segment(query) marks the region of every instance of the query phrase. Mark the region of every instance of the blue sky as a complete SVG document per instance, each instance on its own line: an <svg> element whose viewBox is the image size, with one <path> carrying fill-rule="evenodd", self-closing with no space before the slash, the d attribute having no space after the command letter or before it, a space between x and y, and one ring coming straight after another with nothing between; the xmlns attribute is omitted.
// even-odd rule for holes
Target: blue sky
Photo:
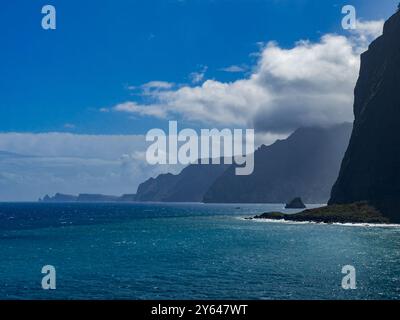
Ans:
<svg viewBox="0 0 400 320"><path fill-rule="evenodd" d="M255 128L257 144L270 144L303 126L328 125L353 120L353 92L359 71L360 53L365 51L371 41L382 33L383 22L395 11L397 0L356 0L352 1L322 0L84 0L13 0L0 3L0 201L34 201L46 194L63 193L96 193L113 194L134 193L140 183L161 173L180 171L181 166L150 166L145 160L146 143L144 136L150 128L168 128L168 120L178 120L179 128ZM355 5L359 21L356 30L346 31L341 28L342 8L346 4ZM57 13L57 30L44 31L41 26L42 7L48 4L55 6Z"/></svg>
<svg viewBox="0 0 400 320"><path fill-rule="evenodd" d="M151 81L164 81L191 85L190 73L206 71L205 78L225 82L247 76L242 73L225 72L221 70L232 65L253 67L257 60L251 53L259 51L258 42L278 41L281 47L289 48L300 39L318 40L322 34L336 32L341 34L341 7L349 1L315 0L149 0L144 1L126 0L44 1L28 0L3 1L0 8L0 34L1 38L0 63L0 132L65 132L96 134L141 134L151 128L165 125L165 121L153 117L113 112L98 112L102 108L110 108L120 103L130 100L141 102L144 98L127 89L128 86L138 86ZM393 11L396 1L359 0L350 2L357 8L358 17L366 20L387 18ZM41 27L41 6L51 4L57 8L57 31L44 31Z"/></svg>

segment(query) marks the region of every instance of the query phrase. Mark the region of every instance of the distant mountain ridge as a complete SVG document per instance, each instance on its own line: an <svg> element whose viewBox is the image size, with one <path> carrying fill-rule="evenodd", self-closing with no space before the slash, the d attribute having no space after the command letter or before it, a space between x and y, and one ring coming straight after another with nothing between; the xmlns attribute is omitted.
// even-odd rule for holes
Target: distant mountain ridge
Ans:
<svg viewBox="0 0 400 320"><path fill-rule="evenodd" d="M255 168L253 174L249 176L239 176L235 174L236 165L225 165L222 160L220 165L209 165L193 164L186 167L178 174L162 174L155 178L151 178L139 185L136 194L119 196L84 194L76 196L57 193L54 197L47 196L39 200L43 202L120 202L124 201L139 202L195 202L218 203L285 203L296 197L301 197L305 203L326 203L329 199L331 188L338 175L340 164L349 141L352 125L346 123L326 128L319 128L315 127L298 129L287 139L278 141L270 146L261 146L255 153Z"/></svg>
<svg viewBox="0 0 400 320"><path fill-rule="evenodd" d="M156 178L152 178L139 185L136 196L136 201L172 202L202 202L204 195L212 184L224 171L228 169L230 165L221 164L217 165L210 165L192 164L182 170L177 176L169 173L160 175Z"/></svg>
<svg viewBox="0 0 400 320"><path fill-rule="evenodd" d="M5 158L27 158L32 156L30 156L24 155L11 152L3 151L0 150L0 159Z"/></svg>
<svg viewBox="0 0 400 320"><path fill-rule="evenodd" d="M326 203L329 199L331 188L338 175L340 164L349 141L352 126L349 122L327 128L320 128L314 127L297 129L287 140L281 140L269 146L261 146L255 153L255 166L254 173L249 176L236 176L234 164L218 178L206 193L203 200L207 203L284 203L296 197L301 197L305 203Z"/></svg>
<svg viewBox="0 0 400 320"><path fill-rule="evenodd" d="M236 165L191 165L182 170L179 175L167 174L160 175L156 178L151 178L138 187L136 201L173 202L239 203L284 203L298 196L302 197L306 203L326 203L329 198L331 188L339 172L340 164L349 141L352 127L351 123L346 123L328 128L302 128L293 133L288 139L279 141L270 146L262 146L255 153L255 172L249 176L237 176L235 173Z"/></svg>

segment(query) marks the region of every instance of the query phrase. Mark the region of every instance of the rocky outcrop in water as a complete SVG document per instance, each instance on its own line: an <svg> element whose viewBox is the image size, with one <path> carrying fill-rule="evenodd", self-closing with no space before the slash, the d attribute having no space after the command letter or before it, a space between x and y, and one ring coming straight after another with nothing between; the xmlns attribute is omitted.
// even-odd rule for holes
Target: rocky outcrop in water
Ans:
<svg viewBox="0 0 400 320"><path fill-rule="evenodd" d="M381 214L380 212L366 203L352 203L354 204L340 205L335 205L319 208L306 210L297 214L286 214L279 212L271 212L263 214L250 219L259 219L278 220L298 222L334 223L358 223L381 224L386 224L390 223L390 219Z"/></svg>
<svg viewBox="0 0 400 320"><path fill-rule="evenodd" d="M300 197L298 197L294 199L293 200L286 204L285 209L305 209L306 207L305 205Z"/></svg>

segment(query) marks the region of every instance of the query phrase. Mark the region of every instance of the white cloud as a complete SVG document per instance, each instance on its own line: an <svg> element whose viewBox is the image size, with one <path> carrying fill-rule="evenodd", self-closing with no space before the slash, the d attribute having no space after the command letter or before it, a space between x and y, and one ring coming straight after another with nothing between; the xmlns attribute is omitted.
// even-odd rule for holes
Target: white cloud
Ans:
<svg viewBox="0 0 400 320"><path fill-rule="evenodd" d="M221 68L220 71L222 71L230 73L242 73L246 71L246 68L241 66L235 65L230 66L225 68Z"/></svg>
<svg viewBox="0 0 400 320"><path fill-rule="evenodd" d="M168 115L167 114L166 110L157 105L140 105L134 102L130 101L116 105L113 109L115 111L123 112L132 113L138 114L142 116L152 116L160 118L164 118Z"/></svg>
<svg viewBox="0 0 400 320"><path fill-rule="evenodd" d="M263 45L258 57L258 62L249 76L233 82L224 82L213 80L205 80L206 67L191 76L195 86L179 86L163 81L153 81L130 90L139 90L149 103L144 105L131 100L112 107L114 111L166 119L177 116L209 126L255 126L258 130L257 143L271 143L278 138L284 138L286 133L304 125L331 124L351 120L353 116L352 108L353 92L359 69L359 55L366 47L370 41L381 33L383 21L358 22L358 29L351 32L348 37L332 34L323 36L318 42L300 41L292 48L286 49L273 42ZM21 157L4 154L0 159L0 200L34 200L47 193L61 192L66 193L108 193L113 194L134 193L138 184L149 178L165 172L177 172L181 168L166 166L149 166L144 159L146 144L143 135L130 136L82 135L63 133L2 133L0 137L0 150L26 155L30 157ZM101 108L102 113L111 109Z"/></svg>
<svg viewBox="0 0 400 320"><path fill-rule="evenodd" d="M190 79L193 84L198 84L204 81L206 72L207 72L208 68L207 66L203 66L200 71L196 72L192 72L189 76Z"/></svg>
<svg viewBox="0 0 400 320"><path fill-rule="evenodd" d="M172 89L175 85L175 83L163 81L151 81L149 82L139 86L126 85L126 89L130 91L134 91L136 94L141 95L147 95L157 91Z"/></svg>
<svg viewBox="0 0 400 320"><path fill-rule="evenodd" d="M66 123L65 125L64 123L64 128L69 129L75 129L76 127L77 126L71 123Z"/></svg>
<svg viewBox="0 0 400 320"><path fill-rule="evenodd" d="M118 159L122 154L135 152L136 150L145 148L145 143L143 135L83 135L68 133L62 133L53 132L49 133L0 133L0 150L21 154L43 157L61 157L92 158L111 160Z"/></svg>
<svg viewBox="0 0 400 320"><path fill-rule="evenodd" d="M367 21L357 20L356 29L351 31L354 35L352 41L353 41L358 45L356 45L359 49L359 53L365 50L365 48L370 44L371 40L376 38L382 34L383 30L384 20L372 21Z"/></svg>
<svg viewBox="0 0 400 320"><path fill-rule="evenodd" d="M143 135L82 135L66 133L0 133L0 201L34 201L46 194L53 194L57 192L73 194L84 193L96 193L120 195L127 193L135 193L138 185L151 177L155 177L162 173L177 173L184 167L180 165L166 165L150 166L146 160L146 151L148 144ZM271 143L282 136L266 134L255 137L257 145L267 142Z"/></svg>
<svg viewBox="0 0 400 320"><path fill-rule="evenodd" d="M167 82L163 81L152 81L140 86L144 89L171 89L174 85L174 83Z"/></svg>
<svg viewBox="0 0 400 320"><path fill-rule="evenodd" d="M146 163L144 155L147 145L143 135L82 135L63 133L43 133L39 134L27 133L1 133L0 138L0 150L10 153L0 153L0 201L36 200L46 194L53 194L57 192L74 194L81 193L98 193L119 195L126 193L135 193L138 185L149 178L162 173L170 172L177 173L182 166L151 166ZM26 156L13 155L13 153Z"/></svg>
<svg viewBox="0 0 400 320"><path fill-rule="evenodd" d="M359 70L359 53L366 49L369 42L381 32L383 21L358 22L358 28L346 37L341 35L332 34L324 35L318 42L300 41L291 49L281 48L276 42L270 42L262 47L257 65L250 76L233 82L222 82L214 80L204 80L204 72L193 79L203 84L195 86L184 86L174 89L153 92L150 96L151 101L148 105L129 102L116 106L114 110L164 118L179 116L187 120L219 126L240 126L253 127L266 132L279 133L292 131L302 126L313 125L326 125L353 120L352 104L353 100L353 92Z"/></svg>

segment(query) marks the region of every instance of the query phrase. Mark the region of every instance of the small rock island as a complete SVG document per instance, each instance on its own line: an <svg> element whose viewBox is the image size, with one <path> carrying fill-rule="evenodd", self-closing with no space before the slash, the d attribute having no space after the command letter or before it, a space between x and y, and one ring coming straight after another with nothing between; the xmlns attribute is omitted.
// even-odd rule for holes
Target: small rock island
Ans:
<svg viewBox="0 0 400 320"><path fill-rule="evenodd" d="M300 197L298 197L294 199L293 200L286 204L285 209L305 209L306 207L305 205Z"/></svg>

